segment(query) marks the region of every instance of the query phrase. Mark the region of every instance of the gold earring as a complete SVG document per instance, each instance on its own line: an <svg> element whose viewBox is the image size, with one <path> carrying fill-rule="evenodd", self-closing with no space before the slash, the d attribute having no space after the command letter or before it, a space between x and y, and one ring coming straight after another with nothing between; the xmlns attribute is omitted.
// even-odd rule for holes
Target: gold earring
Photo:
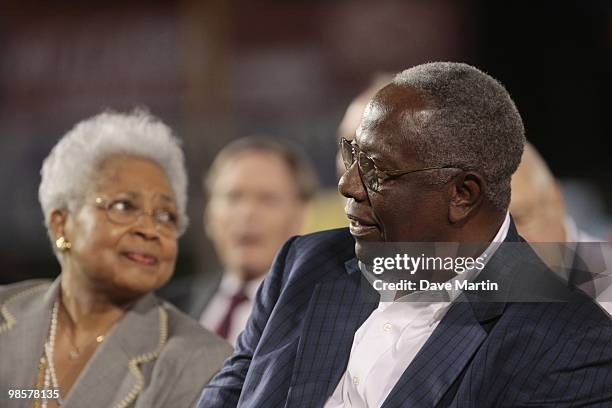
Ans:
<svg viewBox="0 0 612 408"><path fill-rule="evenodd" d="M62 252L64 252L70 249L72 245L64 236L60 236L55 242L56 248Z"/></svg>

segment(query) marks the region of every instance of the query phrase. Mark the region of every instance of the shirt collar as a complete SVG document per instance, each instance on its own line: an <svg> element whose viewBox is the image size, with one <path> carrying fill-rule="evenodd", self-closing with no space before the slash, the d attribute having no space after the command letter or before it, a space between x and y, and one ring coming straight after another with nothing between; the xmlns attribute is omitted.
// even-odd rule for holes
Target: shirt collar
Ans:
<svg viewBox="0 0 612 408"><path fill-rule="evenodd" d="M228 297L234 296L237 293L242 289L249 300L253 300L259 287L265 278L265 275L249 281L245 282L232 273L228 271L222 275L223 276L219 286L219 292Z"/></svg>
<svg viewBox="0 0 612 408"><path fill-rule="evenodd" d="M477 277L506 238L509 230L511 220L508 210L503 222L492 241L479 257L483 260L483 268L477 268L475 267L467 270L450 280L453 283L452 288L456 287L454 282L465 281L472 281L477 278ZM459 290L452 289L447 291L451 302L459 296L461 291Z"/></svg>
<svg viewBox="0 0 612 408"><path fill-rule="evenodd" d="M392 304L401 302L407 304L416 302L421 303L438 303L440 307L436 309L432 316L432 320L431 324L442 319L453 301L458 297L461 291L452 289L448 291L441 291L436 293L428 292L425 297L425 292L419 291L408 294L396 300L382 299L379 303L379 308L383 310ZM483 263L485 266L506 238L510 227L511 222L510 213L506 211L505 219L490 244L483 252L480 256L484 259ZM466 280L471 281L475 279L484 267L482 268L473 268L465 271L448 281L453 282L453 288L455 281L462 281ZM369 271L361 261L359 261L359 267L362 273L371 284L376 277ZM435 299L439 293L439 300L432 300L432 295ZM396 293L393 293L391 299L394 299ZM423 298L427 300L417 300Z"/></svg>

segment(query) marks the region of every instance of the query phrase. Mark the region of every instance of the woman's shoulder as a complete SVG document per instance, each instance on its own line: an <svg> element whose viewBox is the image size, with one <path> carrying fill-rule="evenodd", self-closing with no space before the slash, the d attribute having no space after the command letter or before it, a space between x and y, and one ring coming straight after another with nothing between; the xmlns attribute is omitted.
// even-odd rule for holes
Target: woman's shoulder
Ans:
<svg viewBox="0 0 612 408"><path fill-rule="evenodd" d="M168 343L173 344L179 349L184 351L205 349L210 353L222 355L224 359L233 349L226 341L203 327L196 321L192 318L179 310L171 304L165 301L161 301L163 307L166 311L168 315Z"/></svg>
<svg viewBox="0 0 612 408"><path fill-rule="evenodd" d="M143 406L149 406L147 398L152 398L156 401L172 401L172 406L193 406L205 386L221 368L225 359L230 355L233 349L226 341L202 327L194 320L170 304L160 300L161 304L167 315L167 340L158 358L150 387L152 394L143 398ZM163 396L159 394L168 394Z"/></svg>
<svg viewBox="0 0 612 408"><path fill-rule="evenodd" d="M48 289L52 282L51 280L43 279L35 279L33 280L28 280L6 285L0 285L0 304L20 298L31 296L37 296L38 298L37 292L43 292Z"/></svg>

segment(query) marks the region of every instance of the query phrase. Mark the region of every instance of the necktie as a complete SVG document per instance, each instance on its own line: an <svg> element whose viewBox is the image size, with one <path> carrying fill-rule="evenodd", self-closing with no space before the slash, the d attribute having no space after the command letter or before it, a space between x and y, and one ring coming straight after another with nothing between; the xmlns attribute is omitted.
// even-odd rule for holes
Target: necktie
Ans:
<svg viewBox="0 0 612 408"><path fill-rule="evenodd" d="M225 315L216 329L216 333L220 336L227 339L232 322L234 312L237 307L241 304L247 301L248 299L243 290L241 289L232 296Z"/></svg>

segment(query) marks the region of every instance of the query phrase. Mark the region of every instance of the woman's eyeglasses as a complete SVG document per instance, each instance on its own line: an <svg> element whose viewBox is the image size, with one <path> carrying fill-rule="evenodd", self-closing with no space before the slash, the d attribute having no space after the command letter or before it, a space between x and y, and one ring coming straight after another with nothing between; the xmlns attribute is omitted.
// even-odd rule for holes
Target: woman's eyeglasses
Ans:
<svg viewBox="0 0 612 408"><path fill-rule="evenodd" d="M122 225L129 225L135 223L145 214L151 216L156 229L161 233L168 236L176 236L178 233L178 215L172 211L164 209L157 209L151 212L147 212L137 204L130 200L123 198L115 200L106 199L102 197L97 197L94 202L98 208L105 210L107 217L111 222Z"/></svg>

